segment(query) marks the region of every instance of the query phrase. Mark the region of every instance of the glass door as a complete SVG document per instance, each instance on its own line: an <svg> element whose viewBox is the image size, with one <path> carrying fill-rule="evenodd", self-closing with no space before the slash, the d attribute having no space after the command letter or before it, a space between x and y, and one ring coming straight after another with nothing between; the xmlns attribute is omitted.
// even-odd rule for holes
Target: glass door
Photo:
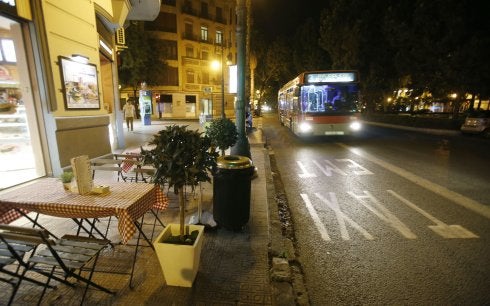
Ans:
<svg viewBox="0 0 490 306"><path fill-rule="evenodd" d="M0 15L0 190L46 175L45 170L37 120L33 97L28 65L26 55L22 29L20 22Z"/></svg>

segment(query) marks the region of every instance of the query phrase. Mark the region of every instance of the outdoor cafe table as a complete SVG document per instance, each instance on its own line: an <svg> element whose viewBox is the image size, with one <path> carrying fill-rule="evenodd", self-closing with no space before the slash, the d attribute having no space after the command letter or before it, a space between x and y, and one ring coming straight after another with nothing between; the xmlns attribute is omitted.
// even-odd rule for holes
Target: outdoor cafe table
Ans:
<svg viewBox="0 0 490 306"><path fill-rule="evenodd" d="M78 223L76 219L99 218L113 216L118 217L118 229L122 244L126 244L138 230L152 247L151 243L144 234L138 221L147 211L160 210L166 209L168 205L168 200L160 189L153 184L118 182L103 182L111 188L109 193L102 195L95 194L83 195L64 190L63 186L60 180L56 178L42 178L23 186L4 192L0 193L0 223L8 223L31 211L52 216L70 218ZM134 253L130 275L129 287L133 289L133 278L139 241L138 237Z"/></svg>
<svg viewBox="0 0 490 306"><path fill-rule="evenodd" d="M9 191L0 193L0 222L6 222L14 220L21 215L18 210L25 212L32 211L47 215L76 219L95 218L114 216L118 217L118 229L122 244L126 244L137 231L137 220L143 216L146 212L152 209L165 209L168 205L168 201L160 189L153 184L118 182L103 182L111 188L109 194L99 195L94 194L82 195L64 190L61 181L56 178L42 178L31 183Z"/></svg>

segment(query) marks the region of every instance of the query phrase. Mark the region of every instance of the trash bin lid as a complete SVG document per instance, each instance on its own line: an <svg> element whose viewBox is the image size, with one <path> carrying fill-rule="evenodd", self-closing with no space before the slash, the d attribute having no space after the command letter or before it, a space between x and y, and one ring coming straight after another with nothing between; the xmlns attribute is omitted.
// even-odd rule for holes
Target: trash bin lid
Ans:
<svg viewBox="0 0 490 306"><path fill-rule="evenodd" d="M221 156L217 158L217 164L218 168L225 169L240 169L249 168L253 166L252 162L248 157L236 155L224 155L226 156Z"/></svg>

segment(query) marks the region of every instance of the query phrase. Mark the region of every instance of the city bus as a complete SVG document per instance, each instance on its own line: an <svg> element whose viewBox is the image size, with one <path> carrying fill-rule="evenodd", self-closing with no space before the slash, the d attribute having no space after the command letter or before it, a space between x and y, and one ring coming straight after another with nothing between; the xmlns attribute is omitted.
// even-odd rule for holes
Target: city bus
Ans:
<svg viewBox="0 0 490 306"><path fill-rule="evenodd" d="M360 118L361 103L359 97L359 76L357 71L329 71L311 71L302 73L282 87L278 93L278 113L281 124L287 127L295 134L299 136L342 135L354 135L362 129Z"/></svg>

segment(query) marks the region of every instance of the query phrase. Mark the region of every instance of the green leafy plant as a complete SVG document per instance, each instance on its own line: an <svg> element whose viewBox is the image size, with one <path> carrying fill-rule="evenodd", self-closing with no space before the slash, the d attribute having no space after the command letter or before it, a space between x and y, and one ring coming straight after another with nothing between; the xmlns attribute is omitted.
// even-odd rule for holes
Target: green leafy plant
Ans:
<svg viewBox="0 0 490 306"><path fill-rule="evenodd" d="M74 176L73 172L63 172L60 176L60 178L63 184L64 183L70 183L74 177Z"/></svg>
<svg viewBox="0 0 490 306"><path fill-rule="evenodd" d="M221 155L225 155L225 150L234 145L238 138L238 133L234 122L227 118L219 118L211 121L210 125L206 127L205 134L211 138L213 144L221 150Z"/></svg>
<svg viewBox="0 0 490 306"><path fill-rule="evenodd" d="M186 126L171 125L157 133L149 144L153 146L153 149L147 150L141 149L143 160L145 164L152 164L156 170L153 176L154 183L162 188L167 184L169 189L173 187L174 193L179 196L180 219L180 241L185 242L187 238L185 232L185 208L184 187L187 185L193 188L201 182L211 181L209 174L213 171L216 165L217 152L213 149L211 139L202 133L195 130L188 130Z"/></svg>

